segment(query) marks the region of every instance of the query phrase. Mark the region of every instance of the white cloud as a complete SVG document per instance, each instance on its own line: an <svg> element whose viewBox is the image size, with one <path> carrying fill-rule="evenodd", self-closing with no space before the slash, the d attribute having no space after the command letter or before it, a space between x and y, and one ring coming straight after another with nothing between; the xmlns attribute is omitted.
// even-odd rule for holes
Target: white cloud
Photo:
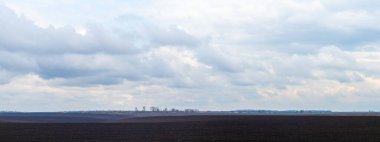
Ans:
<svg viewBox="0 0 380 142"><path fill-rule="evenodd" d="M175 0L141 1L41 1L5 0L5 4L0 6L0 20L2 26L0 33L0 99L7 109L34 111L42 110L91 109L122 109L145 105L155 105L175 107L198 107L204 109L230 109L247 108L270 109L318 109L357 110L380 109L375 100L378 93L380 60L378 33L380 33L378 17L380 13L372 0L364 2L336 0L314 0L310 1L294 0L283 1L269 0L202 1L198 0L184 2ZM49 105L50 109L40 107Z"/></svg>

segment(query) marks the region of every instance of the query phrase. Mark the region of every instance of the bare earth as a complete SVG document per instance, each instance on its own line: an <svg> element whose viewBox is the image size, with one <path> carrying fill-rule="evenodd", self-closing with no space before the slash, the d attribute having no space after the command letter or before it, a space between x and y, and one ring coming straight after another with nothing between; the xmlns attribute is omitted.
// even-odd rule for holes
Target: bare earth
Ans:
<svg viewBox="0 0 380 142"><path fill-rule="evenodd" d="M6 142L19 142L28 141L49 142L53 141L90 142L107 142L111 141L122 142L129 141L134 142L157 141L165 142L176 141L313 141L317 142L324 141L380 141L380 117L374 116L166 116L159 117L128 118L99 123L7 123L3 120L0 124L0 140Z"/></svg>

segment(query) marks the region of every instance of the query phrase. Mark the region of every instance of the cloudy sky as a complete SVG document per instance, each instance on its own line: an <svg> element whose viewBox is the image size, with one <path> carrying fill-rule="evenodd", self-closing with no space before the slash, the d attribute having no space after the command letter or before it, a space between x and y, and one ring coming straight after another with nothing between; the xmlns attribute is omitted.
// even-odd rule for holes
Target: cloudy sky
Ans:
<svg viewBox="0 0 380 142"><path fill-rule="evenodd" d="M380 13L378 0L196 0L187 1L177 0L0 0L0 110L23 111L43 111L131 109L135 107L150 106L185 108L198 108L202 110L268 109L313 109L318 110L357 111L380 110Z"/></svg>

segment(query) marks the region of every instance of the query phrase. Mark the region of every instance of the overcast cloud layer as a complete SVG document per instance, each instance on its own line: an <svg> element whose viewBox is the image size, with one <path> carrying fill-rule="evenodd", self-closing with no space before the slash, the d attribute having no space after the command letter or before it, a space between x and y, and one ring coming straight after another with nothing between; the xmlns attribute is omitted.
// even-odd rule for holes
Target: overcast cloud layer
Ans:
<svg viewBox="0 0 380 142"><path fill-rule="evenodd" d="M170 0L145 0L137 1L115 0L106 1L84 0L64 0L60 1L40 0L3 0L0 5L0 110L35 111L128 109L144 106L152 106L186 108L198 108L204 110L261 109L279 109L356 110L380 110L380 11L378 7L380 1L374 0L238 0L194 0L190 1Z"/></svg>

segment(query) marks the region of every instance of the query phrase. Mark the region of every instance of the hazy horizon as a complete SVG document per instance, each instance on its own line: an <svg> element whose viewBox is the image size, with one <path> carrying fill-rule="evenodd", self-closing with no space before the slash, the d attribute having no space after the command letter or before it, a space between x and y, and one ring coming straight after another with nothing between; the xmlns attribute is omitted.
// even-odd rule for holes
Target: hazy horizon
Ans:
<svg viewBox="0 0 380 142"><path fill-rule="evenodd" d="M380 28L380 11L377 6L380 1L368 0L359 1L355 0L207 0L182 1L178 0L53 0L0 0L0 111L36 111L121 110L132 109L136 106L156 106L172 108L195 108L203 110L231 110L242 109L287 110L380 111Z"/></svg>

